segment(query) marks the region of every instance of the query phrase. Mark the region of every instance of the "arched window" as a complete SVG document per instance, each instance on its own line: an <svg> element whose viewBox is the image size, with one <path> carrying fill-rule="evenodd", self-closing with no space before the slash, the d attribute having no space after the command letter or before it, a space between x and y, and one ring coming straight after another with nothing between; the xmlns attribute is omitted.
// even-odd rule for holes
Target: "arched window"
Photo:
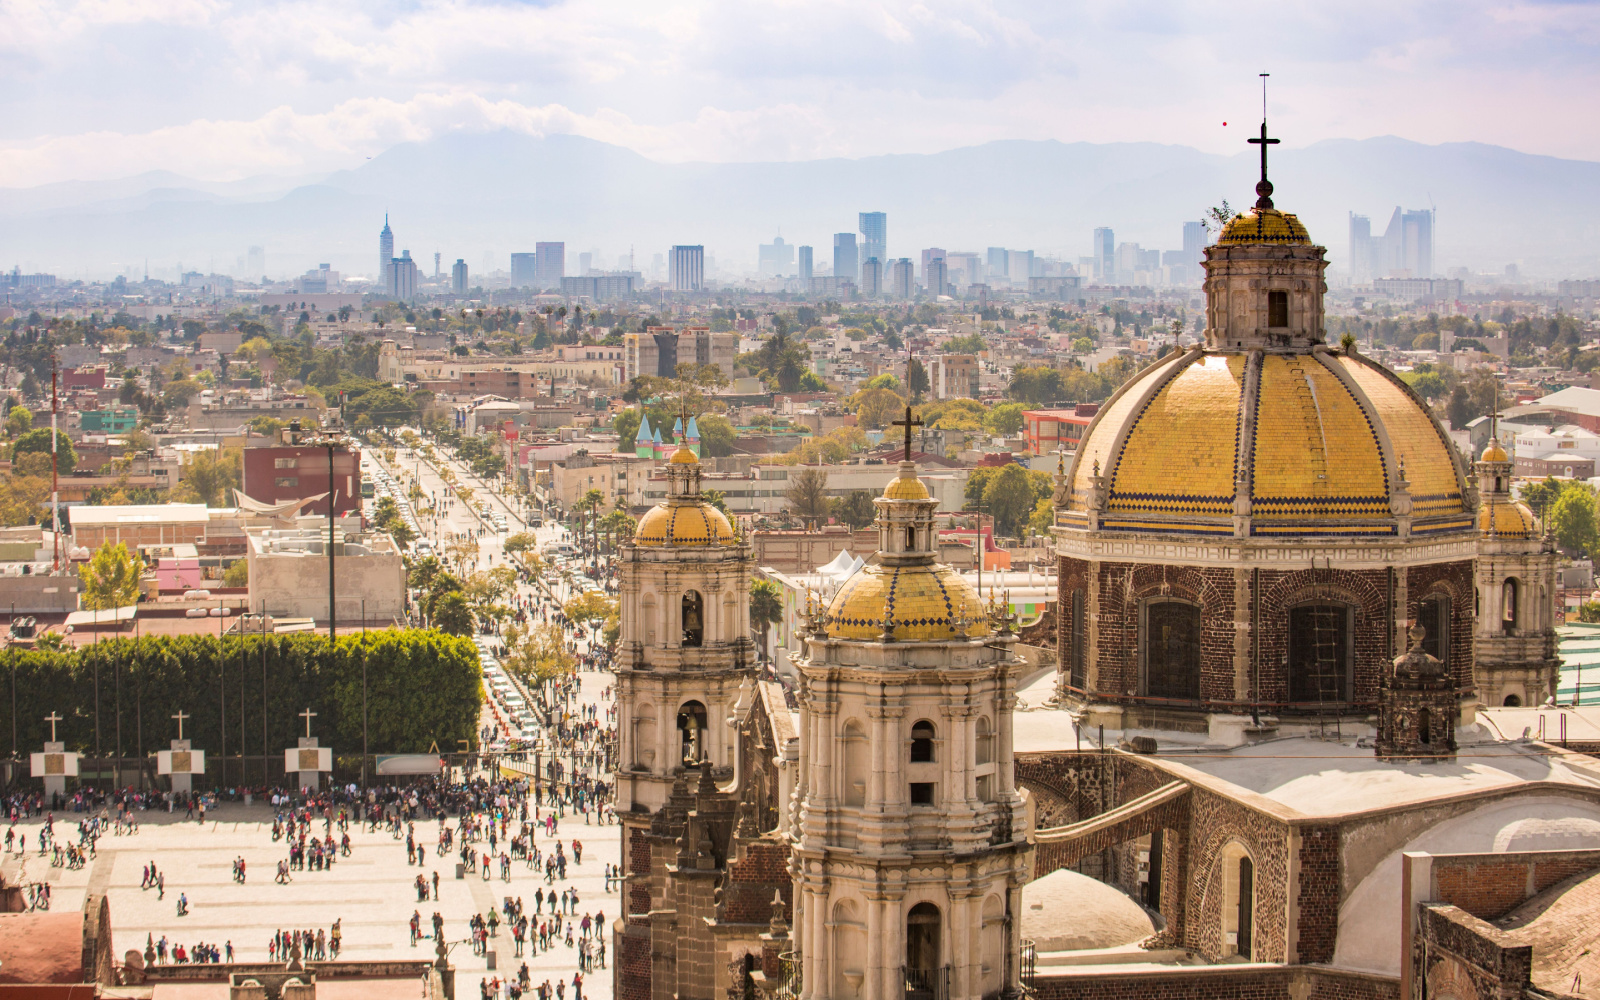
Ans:
<svg viewBox="0 0 1600 1000"><path fill-rule="evenodd" d="M1419 742L1424 745L1431 744L1432 728L1431 712L1426 706L1419 710L1418 721Z"/></svg>
<svg viewBox="0 0 1600 1000"><path fill-rule="evenodd" d="M1509 694L1504 697L1503 702L1503 707L1520 707L1522 703L1520 696L1516 694Z"/></svg>
<svg viewBox="0 0 1600 1000"><path fill-rule="evenodd" d="M852 719L846 722L843 729L840 749L842 759L841 775L843 784L842 799L847 806L864 806L868 776L869 747L866 734L859 722Z"/></svg>
<svg viewBox="0 0 1600 1000"><path fill-rule="evenodd" d="M1519 615L1518 601L1519 597L1519 589L1518 581L1514 578L1507 578L1502 584L1502 606L1501 610L1502 630L1506 633L1511 633L1515 631Z"/></svg>
<svg viewBox="0 0 1600 1000"><path fill-rule="evenodd" d="M1420 601L1418 609L1418 622L1425 630L1422 649L1448 665L1450 648L1449 638L1450 628L1450 601L1447 595L1435 595Z"/></svg>
<svg viewBox="0 0 1600 1000"><path fill-rule="evenodd" d="M1200 698L1201 644L1202 619L1201 610L1197 605L1179 601L1159 601L1145 604L1141 646L1143 665L1144 694L1153 698L1196 700Z"/></svg>
<svg viewBox="0 0 1600 1000"><path fill-rule="evenodd" d="M1235 842L1224 848L1222 863L1225 892L1225 897L1222 915L1223 925L1224 954L1249 959L1253 957L1254 892L1254 862L1242 844Z"/></svg>
<svg viewBox="0 0 1600 1000"><path fill-rule="evenodd" d="M976 724L976 755L975 764L984 765L992 763L994 759L994 736L992 727L987 717L979 717Z"/></svg>
<svg viewBox="0 0 1600 1000"><path fill-rule="evenodd" d="M923 720L913 724L911 731L910 762L914 763L925 762L932 762L934 758L934 747L935 731L934 727L930 722Z"/></svg>
<svg viewBox="0 0 1600 1000"><path fill-rule="evenodd" d="M704 735L707 725L707 712L705 707L700 701L688 701L680 707L677 718L677 725L680 735L680 759L684 764L696 764L705 756L706 744Z"/></svg>
<svg viewBox="0 0 1600 1000"><path fill-rule="evenodd" d="M937 906L928 902L920 902L913 906L907 914L905 963L907 1000L919 1000L942 997L944 984L937 974L941 966L941 915Z"/></svg>
<svg viewBox="0 0 1600 1000"><path fill-rule="evenodd" d="M1068 638L1070 662L1068 677L1068 682L1071 687L1081 690L1086 686L1086 604L1084 589L1076 589L1071 595L1069 634Z"/></svg>
<svg viewBox="0 0 1600 1000"><path fill-rule="evenodd" d="M689 590L682 597L682 647L702 647L704 632L704 601L699 591Z"/></svg>
<svg viewBox="0 0 1600 1000"><path fill-rule="evenodd" d="M1289 686L1291 703L1321 704L1347 701L1352 664L1350 635L1352 614L1349 605L1331 602L1313 602L1291 608L1289 614Z"/></svg>

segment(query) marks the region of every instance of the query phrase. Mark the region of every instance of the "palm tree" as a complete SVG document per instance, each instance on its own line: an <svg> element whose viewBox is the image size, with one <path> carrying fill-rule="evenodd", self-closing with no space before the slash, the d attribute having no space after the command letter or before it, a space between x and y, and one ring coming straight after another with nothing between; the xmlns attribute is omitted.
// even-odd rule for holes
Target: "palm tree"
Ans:
<svg viewBox="0 0 1600 1000"><path fill-rule="evenodd" d="M761 641L760 648L764 656L768 645L768 638L771 625L782 619L782 606L780 588L776 582L763 578L752 581L750 593L750 620L752 625L760 630Z"/></svg>

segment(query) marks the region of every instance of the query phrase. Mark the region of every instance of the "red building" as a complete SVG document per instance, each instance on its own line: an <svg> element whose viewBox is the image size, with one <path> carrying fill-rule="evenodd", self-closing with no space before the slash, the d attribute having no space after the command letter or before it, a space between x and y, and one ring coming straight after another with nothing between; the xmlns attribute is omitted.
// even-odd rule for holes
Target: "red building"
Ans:
<svg viewBox="0 0 1600 1000"><path fill-rule="evenodd" d="M1075 452L1079 442L1098 410L1099 403L1079 403L1073 408L1023 411L1024 427L1030 453L1034 455L1048 455L1060 450Z"/></svg>
<svg viewBox="0 0 1600 1000"><path fill-rule="evenodd" d="M333 480L330 488L327 448L310 446L277 446L244 449L243 491L254 500L271 503L280 502L334 492L337 515L360 510L360 450L336 450L333 455ZM329 500L323 499L304 508L304 512L327 515Z"/></svg>

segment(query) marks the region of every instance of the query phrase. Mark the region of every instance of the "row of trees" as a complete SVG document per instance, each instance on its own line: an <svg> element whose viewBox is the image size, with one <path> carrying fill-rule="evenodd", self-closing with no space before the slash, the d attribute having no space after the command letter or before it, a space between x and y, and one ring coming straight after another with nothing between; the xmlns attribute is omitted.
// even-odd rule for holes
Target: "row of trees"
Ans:
<svg viewBox="0 0 1600 1000"><path fill-rule="evenodd" d="M14 713L0 710L0 746L26 752L50 737L45 715L60 714L58 736L71 750L138 757L165 748L178 732L172 714L185 712L185 737L216 755L226 741L229 753L277 755L305 731L299 713L308 707L316 713L312 734L343 751L361 747L364 688L370 752L427 752L432 745L454 750L463 739L475 745L481 690L480 665L472 642L428 630L396 629L341 636L331 644L324 634L250 636L247 623L244 636L191 635L112 639L61 652L12 648L0 661L0 671L10 668Z"/></svg>

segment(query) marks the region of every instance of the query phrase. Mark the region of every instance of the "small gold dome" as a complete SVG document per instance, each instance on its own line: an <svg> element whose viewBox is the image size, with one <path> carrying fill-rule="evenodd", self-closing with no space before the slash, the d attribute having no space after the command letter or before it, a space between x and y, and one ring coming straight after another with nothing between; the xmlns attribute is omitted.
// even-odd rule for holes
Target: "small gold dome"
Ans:
<svg viewBox="0 0 1600 1000"><path fill-rule="evenodd" d="M1492 533L1500 537L1517 539L1537 537L1538 527L1532 511L1523 503L1485 502L1480 509L1478 519L1479 532L1486 536Z"/></svg>
<svg viewBox="0 0 1600 1000"><path fill-rule="evenodd" d="M1510 461L1508 455L1497 438L1492 438L1481 456L1480 461L1485 462L1504 463Z"/></svg>
<svg viewBox="0 0 1600 1000"><path fill-rule="evenodd" d="M925 500L930 499L930 494L925 484L914 475L908 476L904 475L891 481L882 495L884 499L899 500Z"/></svg>
<svg viewBox="0 0 1600 1000"><path fill-rule="evenodd" d="M635 544L654 547L673 546L697 547L733 544L734 534L728 519L719 511L705 502L663 504L653 508L640 519L634 537Z"/></svg>
<svg viewBox="0 0 1600 1000"><path fill-rule="evenodd" d="M1281 212L1274 209L1253 209L1250 214L1237 216L1227 224L1216 242L1221 245L1254 244L1264 243L1275 244L1309 244L1311 240L1307 230L1295 215Z"/></svg>
<svg viewBox="0 0 1600 1000"><path fill-rule="evenodd" d="M677 450L672 454L669 460L669 464L697 464L699 460L697 456L688 448L680 445Z"/></svg>
<svg viewBox="0 0 1600 1000"><path fill-rule="evenodd" d="M986 620L978 593L950 567L942 564L899 566L865 566L842 585L829 604L825 629L828 638L874 640L882 638L884 617L891 619L893 638L898 641L935 641L951 639L959 635L984 636L992 633ZM957 618L965 618L965 629L957 629Z"/></svg>

